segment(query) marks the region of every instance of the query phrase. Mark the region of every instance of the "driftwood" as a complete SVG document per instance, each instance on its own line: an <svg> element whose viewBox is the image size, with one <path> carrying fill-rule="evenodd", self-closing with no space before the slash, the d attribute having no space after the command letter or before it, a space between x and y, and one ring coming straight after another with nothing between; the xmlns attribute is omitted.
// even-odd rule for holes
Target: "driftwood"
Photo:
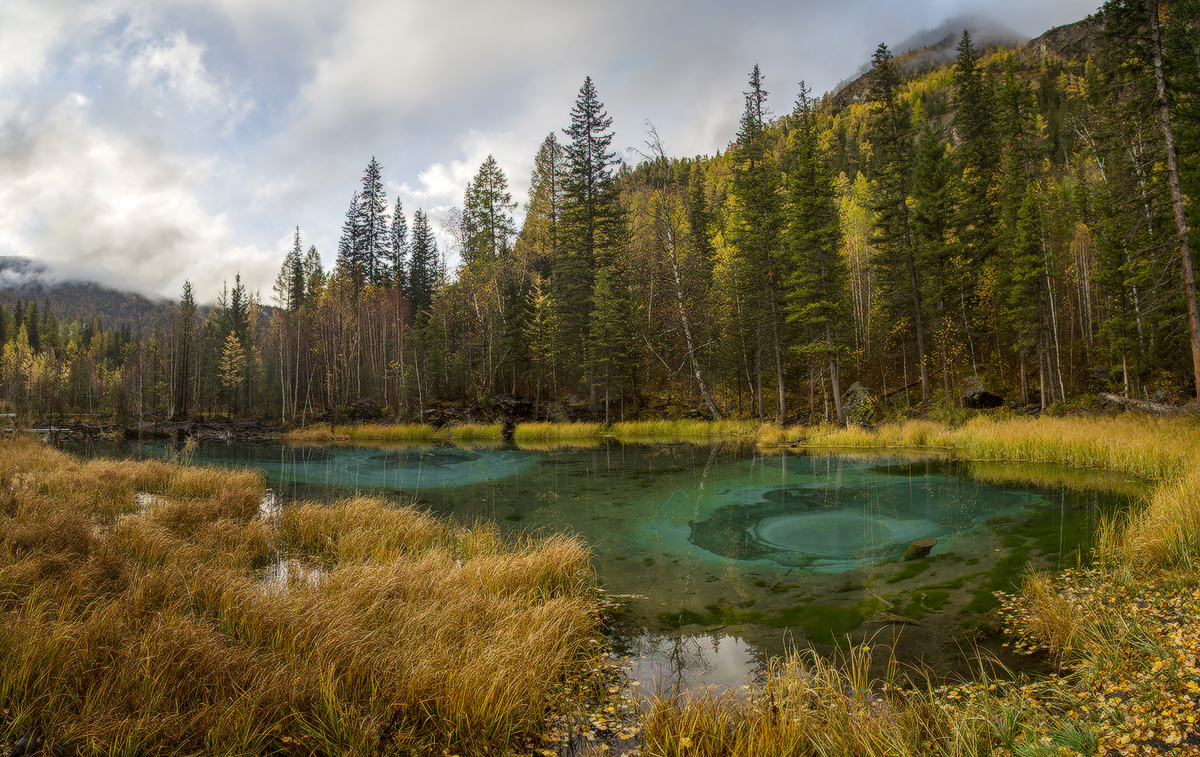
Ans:
<svg viewBox="0 0 1200 757"><path fill-rule="evenodd" d="M1126 407L1130 407L1138 409L1151 413L1159 415L1169 415L1182 413L1182 409L1174 406L1140 400L1132 399L1109 393L1098 393L1098 398L1104 401L1119 404Z"/></svg>

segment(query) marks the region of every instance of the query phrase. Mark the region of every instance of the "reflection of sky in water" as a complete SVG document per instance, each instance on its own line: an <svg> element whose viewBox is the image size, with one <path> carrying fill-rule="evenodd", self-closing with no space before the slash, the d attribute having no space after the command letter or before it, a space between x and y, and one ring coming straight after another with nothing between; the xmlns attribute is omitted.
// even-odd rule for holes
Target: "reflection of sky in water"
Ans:
<svg viewBox="0 0 1200 757"><path fill-rule="evenodd" d="M630 641L629 651L630 663L629 678L640 686L642 693L648 695L707 686L717 686L735 689L753 682L753 677L759 666L761 653L741 638L718 633L670 638L644 635Z"/></svg>
<svg viewBox="0 0 1200 757"><path fill-rule="evenodd" d="M534 454L513 450L467 450L450 447L403 448L387 449L375 448L202 446L195 453L194 461L198 463L242 464L262 469L273 482L317 484L360 489L400 489L413 491L475 485L505 479L535 465L538 459ZM143 448L144 454L153 448Z"/></svg>

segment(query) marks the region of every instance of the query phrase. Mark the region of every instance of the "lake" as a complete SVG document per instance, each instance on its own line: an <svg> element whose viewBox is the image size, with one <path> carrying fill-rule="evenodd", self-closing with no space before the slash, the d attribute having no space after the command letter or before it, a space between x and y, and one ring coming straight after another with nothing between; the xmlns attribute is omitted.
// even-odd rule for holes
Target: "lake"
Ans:
<svg viewBox="0 0 1200 757"><path fill-rule="evenodd" d="M995 606L994 590L1012 590L1024 569L1073 566L1088 561L1100 520L1123 508L1145 486L1129 477L1051 467L963 463L934 458L764 452L739 444L608 445L596 448L535 451L498 447L386 447L199 445L193 463L256 467L265 473L278 500L341 498L358 489L464 521L487 520L510 532L574 532L591 546L601 585L612 594L628 595L612 629L615 645L633 659L633 675L646 687L713 684L739 685L769 658L797 645L828 651L849 640L894 646L898 661L945 676L970 672L977 646L1006 667L1019 667L1023 660L989 638L994 628L983 613ZM160 457L172 454L169 445L128 442L90 448L90 454ZM915 539L938 539L928 558L904 561L901 555Z"/></svg>

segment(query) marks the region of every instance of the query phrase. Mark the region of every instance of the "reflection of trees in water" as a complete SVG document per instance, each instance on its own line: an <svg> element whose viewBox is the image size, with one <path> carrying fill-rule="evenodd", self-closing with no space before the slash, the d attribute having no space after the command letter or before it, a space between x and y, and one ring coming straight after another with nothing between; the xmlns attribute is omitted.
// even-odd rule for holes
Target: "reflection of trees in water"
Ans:
<svg viewBox="0 0 1200 757"><path fill-rule="evenodd" d="M670 650L666 658L669 668L672 694L678 693L689 687L686 674L692 672L692 679L713 672L715 665L705 654L701 646L701 639L709 639L710 637L687 636L670 639ZM712 639L715 648L716 640Z"/></svg>

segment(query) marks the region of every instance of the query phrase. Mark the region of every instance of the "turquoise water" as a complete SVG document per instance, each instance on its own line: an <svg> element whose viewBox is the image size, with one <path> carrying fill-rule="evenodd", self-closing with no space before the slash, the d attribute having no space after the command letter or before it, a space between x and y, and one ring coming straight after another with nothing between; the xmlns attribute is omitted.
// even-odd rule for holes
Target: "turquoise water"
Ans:
<svg viewBox="0 0 1200 757"><path fill-rule="evenodd" d="M617 638L638 662L634 672L648 681L738 682L770 655L810 644L825 649L849 639L884 638L902 659L948 671L970 663L961 624L988 605L991 591L1010 588L1020 569L1074 564L1087 556L1100 516L1125 505L1122 497L1053 487L992 486L973 479L966 468L943 461L835 455L766 454L734 445L611 445L597 449L545 452L448 446L423 448L314 447L200 445L193 462L260 468L281 499L332 499L360 490L466 521L487 519L510 531L577 533L592 547L597 574L608 592L630 596L614 627ZM929 559L906 563L899 559L912 540L937 538ZM129 445L97 452L157 457L170 454L164 445Z"/></svg>

